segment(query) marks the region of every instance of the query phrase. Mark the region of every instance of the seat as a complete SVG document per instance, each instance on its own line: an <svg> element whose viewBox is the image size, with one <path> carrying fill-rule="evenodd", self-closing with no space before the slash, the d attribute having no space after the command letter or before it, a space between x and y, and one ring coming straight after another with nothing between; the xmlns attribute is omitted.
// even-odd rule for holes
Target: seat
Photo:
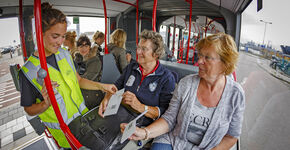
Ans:
<svg viewBox="0 0 290 150"><path fill-rule="evenodd" d="M182 64L174 62L167 61L161 60L160 59L160 63L170 70L172 72L174 72L173 75L174 75L175 72L176 74L178 75L174 77L179 79L178 80L177 82L179 82L180 78L181 79L187 75L192 74L197 74L198 72L198 67L190 65Z"/></svg>
<svg viewBox="0 0 290 150"><path fill-rule="evenodd" d="M179 79L179 77L177 73L178 72L176 72L172 70L171 71L174 77L176 83L178 83Z"/></svg>
<svg viewBox="0 0 290 150"><path fill-rule="evenodd" d="M120 77L120 73L116 65L115 60L113 54L107 54L103 56L102 73L101 82L102 83L112 84L113 83Z"/></svg>

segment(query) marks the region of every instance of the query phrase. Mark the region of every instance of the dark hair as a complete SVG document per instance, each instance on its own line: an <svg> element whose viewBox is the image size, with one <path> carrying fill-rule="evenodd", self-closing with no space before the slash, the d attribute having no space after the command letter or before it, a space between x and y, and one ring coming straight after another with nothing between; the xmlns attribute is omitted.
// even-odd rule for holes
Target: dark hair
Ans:
<svg viewBox="0 0 290 150"><path fill-rule="evenodd" d="M41 4L41 8L42 24L42 29L44 34L47 30L48 30L53 26L57 24L58 23L67 23L66 16L59 10L51 7L53 6L48 3L49 2L45 2Z"/></svg>
<svg viewBox="0 0 290 150"><path fill-rule="evenodd" d="M85 44L91 46L91 43L89 38L84 34L80 36L77 42L77 47L81 46L84 42Z"/></svg>
<svg viewBox="0 0 290 150"><path fill-rule="evenodd" d="M133 53L129 50L126 50L126 54L131 54Z"/></svg>

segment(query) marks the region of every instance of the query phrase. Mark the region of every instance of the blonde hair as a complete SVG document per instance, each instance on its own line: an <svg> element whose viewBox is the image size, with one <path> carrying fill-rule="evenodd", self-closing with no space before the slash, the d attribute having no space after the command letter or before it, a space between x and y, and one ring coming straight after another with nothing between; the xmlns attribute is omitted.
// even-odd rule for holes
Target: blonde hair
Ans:
<svg viewBox="0 0 290 150"><path fill-rule="evenodd" d="M110 36L110 43L112 43L116 45L118 47L126 49L125 47L125 43L127 38L127 36L126 32L122 29L116 29Z"/></svg>
<svg viewBox="0 0 290 150"><path fill-rule="evenodd" d="M93 36L93 40L95 41L99 38L104 38L104 33L100 31L96 31L94 35Z"/></svg>
<svg viewBox="0 0 290 150"><path fill-rule="evenodd" d="M220 57L221 61L224 63L225 69L224 71L225 75L229 75L230 74L235 70L237 62L238 62L239 52L238 54L236 44L234 40L230 35L221 32L219 33L208 36L200 41L198 43L196 47L199 52L202 48L207 48L213 46Z"/></svg>
<svg viewBox="0 0 290 150"><path fill-rule="evenodd" d="M77 36L75 31L68 31L65 36L65 40L67 40L72 46L72 48L69 48L70 53L73 58L74 58L74 55L77 50L76 43L76 39L75 39Z"/></svg>
<svg viewBox="0 0 290 150"><path fill-rule="evenodd" d="M65 40L69 41L70 43L73 47L74 49L76 46L76 38L77 36L75 31L68 31L65 36Z"/></svg>

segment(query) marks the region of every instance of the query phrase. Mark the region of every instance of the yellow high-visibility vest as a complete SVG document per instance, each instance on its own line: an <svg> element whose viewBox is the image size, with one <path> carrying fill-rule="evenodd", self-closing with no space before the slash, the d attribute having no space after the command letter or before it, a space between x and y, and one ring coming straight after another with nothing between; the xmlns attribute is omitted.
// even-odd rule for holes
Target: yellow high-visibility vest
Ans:
<svg viewBox="0 0 290 150"><path fill-rule="evenodd" d="M84 99L81 92L76 75L76 71L71 57L68 51L60 48L58 52L55 55L57 63L59 70L55 68L48 64L48 70L50 77L51 81L56 81L60 85L56 89L58 93L55 96L62 116L64 121L67 125L73 120L77 117L89 111L85 105ZM70 146L60 128L60 125L58 121L52 106L50 106L46 111L39 115L42 121L48 128L50 132L57 141L60 146L66 148L70 147ZM39 92L41 91L42 87L42 83L37 77L37 71L41 68L39 58L34 56L30 56L26 63L25 63L21 69L26 77ZM39 99L36 99L37 103L41 103Z"/></svg>

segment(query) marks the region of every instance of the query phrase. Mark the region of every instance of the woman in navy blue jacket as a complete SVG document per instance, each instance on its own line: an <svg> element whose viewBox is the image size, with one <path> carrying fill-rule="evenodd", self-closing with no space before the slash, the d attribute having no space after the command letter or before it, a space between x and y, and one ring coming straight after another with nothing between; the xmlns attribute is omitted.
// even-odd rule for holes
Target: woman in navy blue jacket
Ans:
<svg viewBox="0 0 290 150"><path fill-rule="evenodd" d="M133 112L141 113L148 109L148 111L145 115L147 120L142 124L148 124L154 120L160 117L165 111L168 108L170 100L172 97L172 93L175 88L175 79L171 71L167 69L159 63L159 58L161 58L164 53L164 47L162 38L160 34L156 32L146 30L141 33L140 37L140 41L137 48L136 52L138 56L138 62L130 63L123 71L121 77L114 83L119 90L125 88L125 92L123 95L122 104L129 107ZM103 100L100 106L99 111L99 115L103 116L103 113L105 110L111 95L107 94Z"/></svg>

